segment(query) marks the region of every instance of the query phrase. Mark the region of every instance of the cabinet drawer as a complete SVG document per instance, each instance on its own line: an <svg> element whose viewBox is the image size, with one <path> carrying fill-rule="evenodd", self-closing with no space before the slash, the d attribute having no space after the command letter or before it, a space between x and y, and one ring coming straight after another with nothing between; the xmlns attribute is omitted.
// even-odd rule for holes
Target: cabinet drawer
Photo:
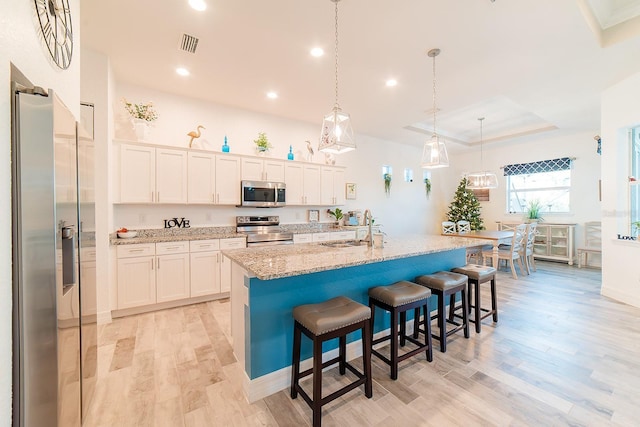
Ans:
<svg viewBox="0 0 640 427"><path fill-rule="evenodd" d="M356 236L354 231L345 231L341 232L333 232L332 235L333 240L351 240L355 239Z"/></svg>
<svg viewBox="0 0 640 427"><path fill-rule="evenodd" d="M313 242L313 238L312 234L295 234L293 237L294 244L305 243L309 243Z"/></svg>
<svg viewBox="0 0 640 427"><path fill-rule="evenodd" d="M328 232L326 233L317 233L313 234L312 238L313 242L324 242L328 241L333 240L333 238L332 233Z"/></svg>
<svg viewBox="0 0 640 427"><path fill-rule="evenodd" d="M155 254L155 244L151 243L146 244L142 244L122 245L117 246L117 258L127 258L144 256L153 255Z"/></svg>
<svg viewBox="0 0 640 427"><path fill-rule="evenodd" d="M244 248L246 247L246 243L245 238L230 238L226 239L221 239L220 242L220 249L222 250L229 249Z"/></svg>
<svg viewBox="0 0 640 427"><path fill-rule="evenodd" d="M91 247L89 248L82 248L80 254L81 252L82 261L84 262L88 262L95 261L96 259L96 251L95 247Z"/></svg>
<svg viewBox="0 0 640 427"><path fill-rule="evenodd" d="M190 241L189 244L190 248L190 252L196 252L215 251L220 249L220 239L207 239L209 240L204 240Z"/></svg>
<svg viewBox="0 0 640 427"><path fill-rule="evenodd" d="M179 241L177 242L165 242L156 244L156 255L179 253L185 253L189 252L189 241Z"/></svg>

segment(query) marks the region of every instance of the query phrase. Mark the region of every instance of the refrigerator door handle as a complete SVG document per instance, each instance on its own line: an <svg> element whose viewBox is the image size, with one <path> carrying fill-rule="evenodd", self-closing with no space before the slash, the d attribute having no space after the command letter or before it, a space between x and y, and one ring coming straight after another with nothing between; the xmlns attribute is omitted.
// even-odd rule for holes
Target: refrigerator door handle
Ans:
<svg viewBox="0 0 640 427"><path fill-rule="evenodd" d="M75 285L77 280L75 264L76 256L76 244L77 234L73 226L65 226L61 228L62 246L62 256L63 296Z"/></svg>

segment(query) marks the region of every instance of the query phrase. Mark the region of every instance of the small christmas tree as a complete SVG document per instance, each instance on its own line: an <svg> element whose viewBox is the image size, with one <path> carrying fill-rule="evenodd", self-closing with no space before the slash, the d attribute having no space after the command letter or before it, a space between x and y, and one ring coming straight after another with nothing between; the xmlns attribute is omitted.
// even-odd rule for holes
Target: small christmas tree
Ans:
<svg viewBox="0 0 640 427"><path fill-rule="evenodd" d="M454 199L449 206L449 210L447 214L448 220L455 222L462 220L466 220L470 222L470 226L472 230L481 230L485 229L480 211L480 204L472 191L466 188L467 182L466 178L463 177L459 184L455 194Z"/></svg>

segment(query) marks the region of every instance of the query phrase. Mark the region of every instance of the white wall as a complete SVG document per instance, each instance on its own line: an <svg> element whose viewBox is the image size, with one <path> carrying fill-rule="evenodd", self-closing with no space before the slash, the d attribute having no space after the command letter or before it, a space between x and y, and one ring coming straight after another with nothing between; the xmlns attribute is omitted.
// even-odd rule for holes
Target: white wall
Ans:
<svg viewBox="0 0 640 427"><path fill-rule="evenodd" d="M95 194L99 195L96 200L96 245L97 255L96 274L98 322L110 321L110 306L109 285L113 279L112 275L111 260L109 256L109 235L113 221L113 213L109 183L111 159L111 142L113 131L113 115L110 107L112 103L111 82L111 71L108 58L104 55L88 49L83 49L81 65L81 98L83 102L89 102L94 104L95 174Z"/></svg>
<svg viewBox="0 0 640 427"><path fill-rule="evenodd" d="M10 66L11 62L21 70L23 74L35 84L47 88L54 88L65 104L79 117L79 22L79 0L70 0L70 6L74 12L73 16L75 52L71 67L65 71L59 70L48 61L48 53L38 39L37 18L34 12L34 3L28 1L0 0L0 78L1 86L0 109L0 182L0 216L3 220L0 225L0 342L4 344L0 346L0 412L2 425L10 425L12 372L11 351L11 323L12 306L11 283L11 215L10 176L11 172L10 151L10 122L11 107L9 95L10 91Z"/></svg>
<svg viewBox="0 0 640 427"><path fill-rule="evenodd" d="M602 98L602 131L603 153L602 157L603 173L603 214L602 221L603 275L602 294L640 308L640 273L633 267L640 257L640 242L625 242L617 240L617 233L628 235L630 219L628 204L629 148L626 132L628 128L640 125L640 72L604 91Z"/></svg>
<svg viewBox="0 0 640 427"><path fill-rule="evenodd" d="M509 164L546 160L563 157L575 157L571 175L570 214L543 214L544 221L551 223L577 223L576 240L579 246L583 240L583 223L589 221L599 221L601 217L601 203L598 198L598 181L600 177L600 156L596 152L597 144L592 137L600 132L596 130L592 132L563 135L556 133L514 141L484 145L483 150L483 165L485 169L497 173L499 188L490 190L490 202L481 202L482 217L487 229L496 229L495 221L517 222L522 219L522 214L507 214L506 180L500 167ZM478 148L467 153L451 156L451 172L446 190L448 194L445 208L441 215L445 216L458 184L463 174L480 169L480 153Z"/></svg>
<svg viewBox="0 0 640 427"><path fill-rule="evenodd" d="M130 102L140 103L152 100L160 116L150 133L150 142L164 145L188 147L189 138L186 134L200 124L207 128L198 142L199 147L220 151L226 133L232 153L255 155L253 141L259 132L265 132L274 147L271 151L271 157L285 159L291 144L297 160L306 158L306 140L311 141L316 150L320 123L305 123L214 104L200 100L178 96L118 82L113 108L116 122L115 138L136 139L121 101L123 96ZM398 144L357 134L358 150L338 156L336 165L346 166L346 182L357 183L357 200L349 200L343 210L370 209L387 234L399 234L437 232L436 205L435 199L427 200L422 182L422 171L419 166L421 147ZM235 215L249 215L264 214L265 210L227 207L114 205L114 228L161 228L163 219L177 216L189 218L194 226L234 225ZM269 212L279 215L282 223L307 223L307 210L319 207L286 207ZM390 197L385 196L382 175L382 165L393 166L393 181ZM415 179L411 184L402 181L404 167L413 168ZM316 153L312 161L319 163L324 162L324 155ZM329 218L323 213L320 219L328 222Z"/></svg>

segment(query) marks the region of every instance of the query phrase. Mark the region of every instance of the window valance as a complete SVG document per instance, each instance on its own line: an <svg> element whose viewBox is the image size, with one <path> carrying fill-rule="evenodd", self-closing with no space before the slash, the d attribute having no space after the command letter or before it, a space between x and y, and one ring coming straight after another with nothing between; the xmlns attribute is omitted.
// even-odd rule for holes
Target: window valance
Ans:
<svg viewBox="0 0 640 427"><path fill-rule="evenodd" d="M508 165L504 166L504 176L538 173L558 171L571 169L571 162L575 159L568 157L534 162Z"/></svg>

